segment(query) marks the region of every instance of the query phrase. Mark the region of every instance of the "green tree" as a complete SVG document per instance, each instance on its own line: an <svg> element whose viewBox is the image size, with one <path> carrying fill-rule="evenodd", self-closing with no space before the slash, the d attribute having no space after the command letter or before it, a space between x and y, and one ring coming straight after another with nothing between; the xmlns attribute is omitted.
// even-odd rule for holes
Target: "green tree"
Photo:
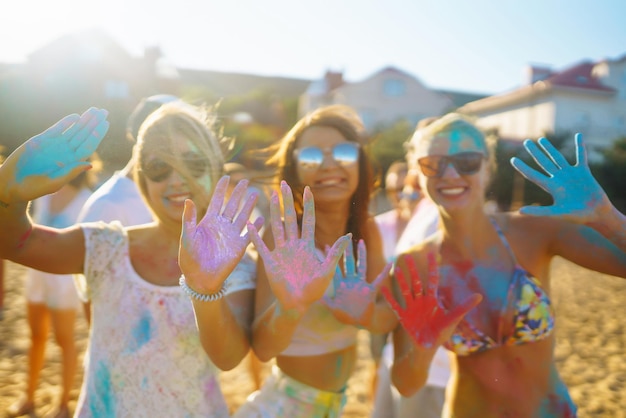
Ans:
<svg viewBox="0 0 626 418"><path fill-rule="evenodd" d="M595 163L590 165L593 174L604 189L614 205L622 212L626 212L626 137L621 137L614 141L612 146L604 149L601 152L604 160L600 163Z"/></svg>
<svg viewBox="0 0 626 418"><path fill-rule="evenodd" d="M404 160L406 152L405 144L411 136L414 130L414 125L404 118L390 125L381 125L374 130L369 146L369 151L375 167L376 174L381 178L392 163L398 160Z"/></svg>

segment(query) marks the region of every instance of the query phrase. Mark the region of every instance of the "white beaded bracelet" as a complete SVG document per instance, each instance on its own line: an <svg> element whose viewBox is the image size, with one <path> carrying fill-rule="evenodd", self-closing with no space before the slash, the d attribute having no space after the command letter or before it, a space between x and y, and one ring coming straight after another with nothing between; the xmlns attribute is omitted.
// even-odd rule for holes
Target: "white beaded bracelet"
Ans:
<svg viewBox="0 0 626 418"><path fill-rule="evenodd" d="M222 298L226 294L227 288L226 282L223 284L221 289L215 293L209 294L202 294L192 289L186 282L184 275L179 278L179 285L189 297L204 302L209 302L216 301Z"/></svg>

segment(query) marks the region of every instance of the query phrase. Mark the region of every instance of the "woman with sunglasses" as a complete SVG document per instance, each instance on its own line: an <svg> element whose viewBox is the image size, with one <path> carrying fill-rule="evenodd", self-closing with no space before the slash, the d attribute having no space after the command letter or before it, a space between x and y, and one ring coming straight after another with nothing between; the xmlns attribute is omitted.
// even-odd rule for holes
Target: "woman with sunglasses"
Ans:
<svg viewBox="0 0 626 418"><path fill-rule="evenodd" d="M228 410L216 377L216 367L227 369L234 367L249 351L248 325L251 320L255 264L241 259L249 240L240 234L254 206L255 196L249 197L236 217L247 184L243 181L235 188L229 201L224 203L228 177L220 179L224 162L218 138L214 135L203 112L189 105L174 103L164 105L143 123L134 150L136 159L135 176L142 195L154 216L153 223L125 228L118 223L87 223L64 229L56 229L34 224L28 216L26 209L30 200L55 191L90 166L85 160L96 148L108 129L107 111L91 108L81 116L71 114L43 133L30 139L14 152L0 168L0 256L47 272L85 274L80 290L91 302L91 325L84 380L75 416L195 416L228 417ZM203 216L202 220L196 223L196 214Z"/></svg>
<svg viewBox="0 0 626 418"><path fill-rule="evenodd" d="M395 324L395 316L382 297L377 301L378 289L388 274L390 265L385 266L380 236L373 218L368 213L368 204L373 184L371 165L363 148L364 132L362 123L352 109L344 106L328 106L304 116L280 141L270 162L278 166L277 179L281 181L280 191L284 208L280 209L279 194L275 191L270 200L271 225L262 242L252 227L251 236L260 256L257 268L256 316L253 326L253 349L262 362L276 358L276 366L258 394L252 395L237 413L236 417L339 417L346 398L346 384L355 367L358 326L387 333ZM345 247L341 268L336 268L337 260ZM358 249L357 263L353 248Z"/></svg>
<svg viewBox="0 0 626 418"><path fill-rule="evenodd" d="M555 324L554 310L550 300L550 260L558 255L585 268L626 278L626 218L616 210L590 173L581 136L576 136L577 162L573 167L544 137L536 143L528 140L523 145L548 175L537 172L516 158L511 162L518 171L553 195L554 204L547 207L524 207L517 213L484 214L485 193L489 179L489 153L484 136L473 124L458 115L450 114L415 134L410 143L410 159L419 165L419 183L422 189L437 205L441 219L440 232L399 257L395 272L400 291L394 298L386 288L382 290L398 315L401 325L394 333L395 358L392 373L393 382L402 394L409 395L424 384L430 361L437 347L442 344L453 353L452 375L444 410L444 417L575 417L576 409L557 371L554 360Z"/></svg>

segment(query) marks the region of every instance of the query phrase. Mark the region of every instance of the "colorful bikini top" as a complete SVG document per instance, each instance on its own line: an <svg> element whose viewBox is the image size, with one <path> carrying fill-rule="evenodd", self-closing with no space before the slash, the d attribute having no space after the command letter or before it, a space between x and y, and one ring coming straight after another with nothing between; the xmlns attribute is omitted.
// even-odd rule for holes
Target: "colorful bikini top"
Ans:
<svg viewBox="0 0 626 418"><path fill-rule="evenodd" d="M465 319L460 322L451 338L443 346L460 356L464 356L505 345L517 345L541 340L547 338L551 333L554 327L554 311L549 298L537 279L533 277L519 265L507 240L495 220L490 219L503 244L510 255L515 265L507 293L507 299L501 311L495 340L478 329ZM507 313L508 308L512 310L512 315Z"/></svg>

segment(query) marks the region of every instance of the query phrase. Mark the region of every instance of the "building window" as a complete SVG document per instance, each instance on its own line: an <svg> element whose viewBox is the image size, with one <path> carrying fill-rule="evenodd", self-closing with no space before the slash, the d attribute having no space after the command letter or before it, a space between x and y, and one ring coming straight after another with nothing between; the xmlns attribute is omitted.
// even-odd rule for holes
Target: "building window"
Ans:
<svg viewBox="0 0 626 418"><path fill-rule="evenodd" d="M384 81L383 89L386 96L391 97L400 97L406 95L406 85L403 80L395 79L389 79Z"/></svg>
<svg viewBox="0 0 626 418"><path fill-rule="evenodd" d="M129 88L127 83L123 81L117 80L109 80L105 82L104 91L105 89L105 97L112 99L124 99L129 97Z"/></svg>

